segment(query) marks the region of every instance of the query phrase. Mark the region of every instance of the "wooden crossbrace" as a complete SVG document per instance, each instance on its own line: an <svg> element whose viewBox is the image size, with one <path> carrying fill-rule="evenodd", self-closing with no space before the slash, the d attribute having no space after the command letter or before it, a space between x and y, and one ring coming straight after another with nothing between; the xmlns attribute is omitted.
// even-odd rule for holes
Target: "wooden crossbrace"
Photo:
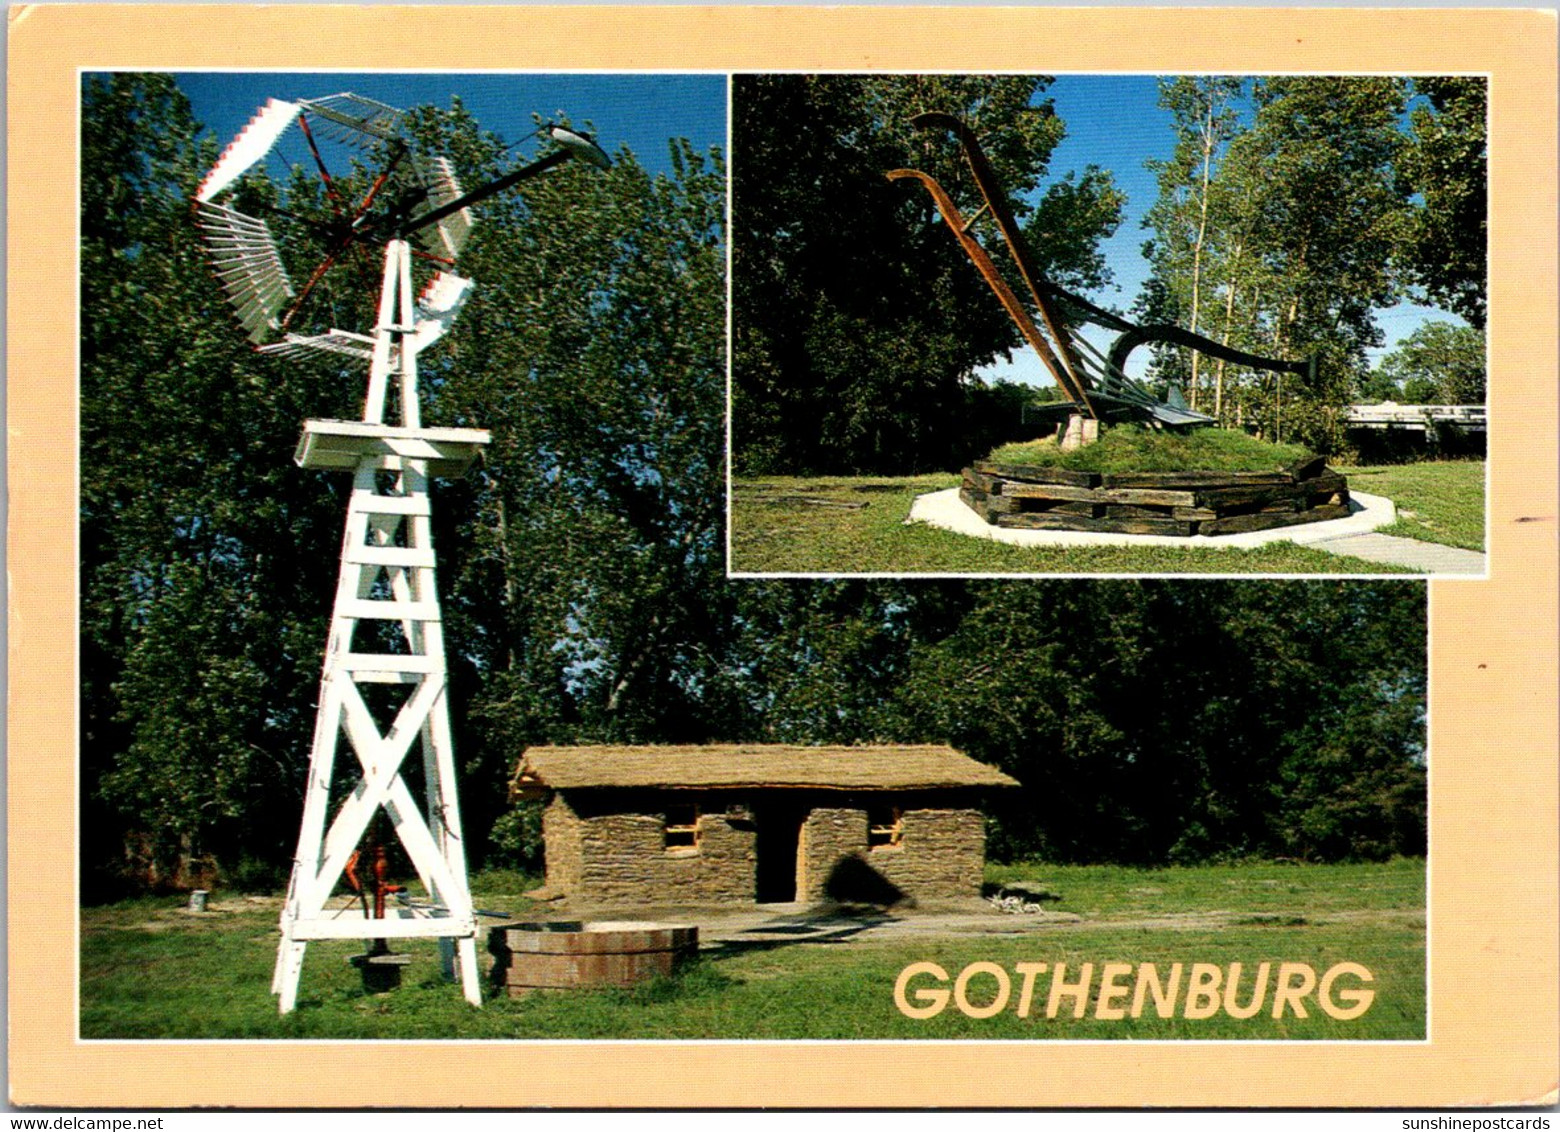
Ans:
<svg viewBox="0 0 1560 1132"><path fill-rule="evenodd" d="M344 526L337 587L326 649L300 836L280 925L281 937L272 985L283 1014L295 1009L307 943L314 939L437 938L449 974L458 974L467 1001L481 1005L475 942L477 928L466 873L447 694L447 668L432 539L427 443L405 432L417 428L414 335L402 322L413 317L409 247L397 240L388 249L364 419L379 448L358 458ZM327 913L326 907L351 858L379 812L384 811L433 905L433 914L407 909L395 920ZM408 694L385 729L376 720L362 689L377 682L406 685ZM421 753L425 797L419 805L401 771L414 751ZM331 810L334 781L353 769L357 776L346 796ZM383 424L392 384L402 420L399 426ZM359 646L353 639L360 626L376 640ZM394 626L392 645L379 643L382 626ZM356 765L338 757L344 741Z"/></svg>

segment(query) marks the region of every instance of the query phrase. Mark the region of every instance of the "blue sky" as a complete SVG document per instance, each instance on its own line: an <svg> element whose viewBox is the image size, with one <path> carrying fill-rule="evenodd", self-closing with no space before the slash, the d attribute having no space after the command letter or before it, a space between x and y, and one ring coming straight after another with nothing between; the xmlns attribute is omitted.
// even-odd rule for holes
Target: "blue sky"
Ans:
<svg viewBox="0 0 1560 1132"><path fill-rule="evenodd" d="M556 74L361 73L187 72L177 75L178 85L191 101L194 114L224 146L268 98L312 98L348 90L403 109L420 105L449 106L453 95L458 95L481 126L513 144L533 130L532 113L549 120L562 114L578 127L591 125L601 146L614 156L624 144L651 173L669 172L667 139L685 136L701 153L712 146L726 147L726 83L722 75L653 74L633 75ZM536 152L535 143L523 143L518 150L529 156Z"/></svg>
<svg viewBox="0 0 1560 1132"><path fill-rule="evenodd" d="M1168 159L1175 145L1171 116L1157 104L1159 78L1153 75L1061 75L1047 91L1068 133L1051 157L1050 175L1054 178L1094 163L1111 171L1116 184L1128 197L1122 225L1102 247L1114 277L1112 286L1089 296L1104 305L1128 311L1149 272L1140 250L1148 235L1140 223L1157 196L1156 180L1143 164L1149 159ZM1428 307L1405 303L1376 313L1388 345L1369 352L1373 363L1424 322L1433 318L1462 324L1457 316ZM1000 360L984 374L1034 384L1052 384L1049 376L1030 351L1015 351L1011 363ZM1141 377L1150 355L1144 348L1133 353L1128 366L1133 376ZM1090 340L1103 350L1114 335L1094 333L1090 327Z"/></svg>

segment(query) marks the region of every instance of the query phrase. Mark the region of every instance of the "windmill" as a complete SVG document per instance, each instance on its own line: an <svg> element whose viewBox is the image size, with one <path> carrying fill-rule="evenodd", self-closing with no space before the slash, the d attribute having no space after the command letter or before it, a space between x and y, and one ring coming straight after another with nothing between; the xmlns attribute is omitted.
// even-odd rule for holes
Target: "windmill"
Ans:
<svg viewBox="0 0 1560 1132"><path fill-rule="evenodd" d="M450 161L416 146L404 112L354 93L307 100L269 100L227 148L195 193L195 215L216 276L250 341L262 353L290 359L330 354L367 364L367 391L360 421L307 419L294 459L303 468L352 472L335 599L324 658L299 840L280 922L281 936L272 987L284 1015L294 1009L308 941L331 939L371 940L363 971L394 961L388 940L437 938L448 976L458 975L467 1001L481 1005L475 943L477 928L466 871L447 695L447 667L431 535L430 477L462 475L490 437L480 428L424 427L419 414L416 359L451 327L473 285L452 270L473 225L472 206L573 158L604 169L611 161L589 136L556 124L536 131L557 148L468 192L461 188ZM379 304L371 333L314 325L327 276L350 262L371 259L380 252ZM276 185L251 175L287 137L305 145L328 216L309 215ZM372 845L373 868L359 868L360 855L382 811L428 896L385 913L384 845ZM361 888L371 872L377 899L326 909L339 881ZM279 240L271 222L314 255L299 287L288 270L289 237ZM423 801L419 804L402 774L414 747L422 756ZM325 156L335 146L353 153L353 176L332 178ZM337 760L343 739L357 757L357 779L348 789Z"/></svg>

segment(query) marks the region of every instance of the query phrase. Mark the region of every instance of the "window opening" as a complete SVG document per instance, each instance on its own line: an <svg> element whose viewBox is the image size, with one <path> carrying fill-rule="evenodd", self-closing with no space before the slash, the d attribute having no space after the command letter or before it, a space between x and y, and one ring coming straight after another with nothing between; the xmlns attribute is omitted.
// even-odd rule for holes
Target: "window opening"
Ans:
<svg viewBox="0 0 1560 1132"><path fill-rule="evenodd" d="M669 851L696 852L699 846L699 811L696 805L687 804L668 807L664 819L664 848Z"/></svg>
<svg viewBox="0 0 1560 1132"><path fill-rule="evenodd" d="M868 849L898 848L902 839L902 811L897 807L873 807L868 810Z"/></svg>

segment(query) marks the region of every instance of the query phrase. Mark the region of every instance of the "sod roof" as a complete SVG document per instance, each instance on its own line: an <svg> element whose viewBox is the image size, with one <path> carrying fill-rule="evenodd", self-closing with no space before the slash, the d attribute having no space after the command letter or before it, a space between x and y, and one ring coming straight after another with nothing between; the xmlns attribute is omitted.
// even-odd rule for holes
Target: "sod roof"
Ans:
<svg viewBox="0 0 1560 1132"><path fill-rule="evenodd" d="M939 745L811 746L782 744L737 744L729 745L532 747L524 752L511 785L516 790L544 786L559 790L601 788L703 789L712 788L816 788L860 791L1017 786L1016 780L951 748Z"/></svg>

